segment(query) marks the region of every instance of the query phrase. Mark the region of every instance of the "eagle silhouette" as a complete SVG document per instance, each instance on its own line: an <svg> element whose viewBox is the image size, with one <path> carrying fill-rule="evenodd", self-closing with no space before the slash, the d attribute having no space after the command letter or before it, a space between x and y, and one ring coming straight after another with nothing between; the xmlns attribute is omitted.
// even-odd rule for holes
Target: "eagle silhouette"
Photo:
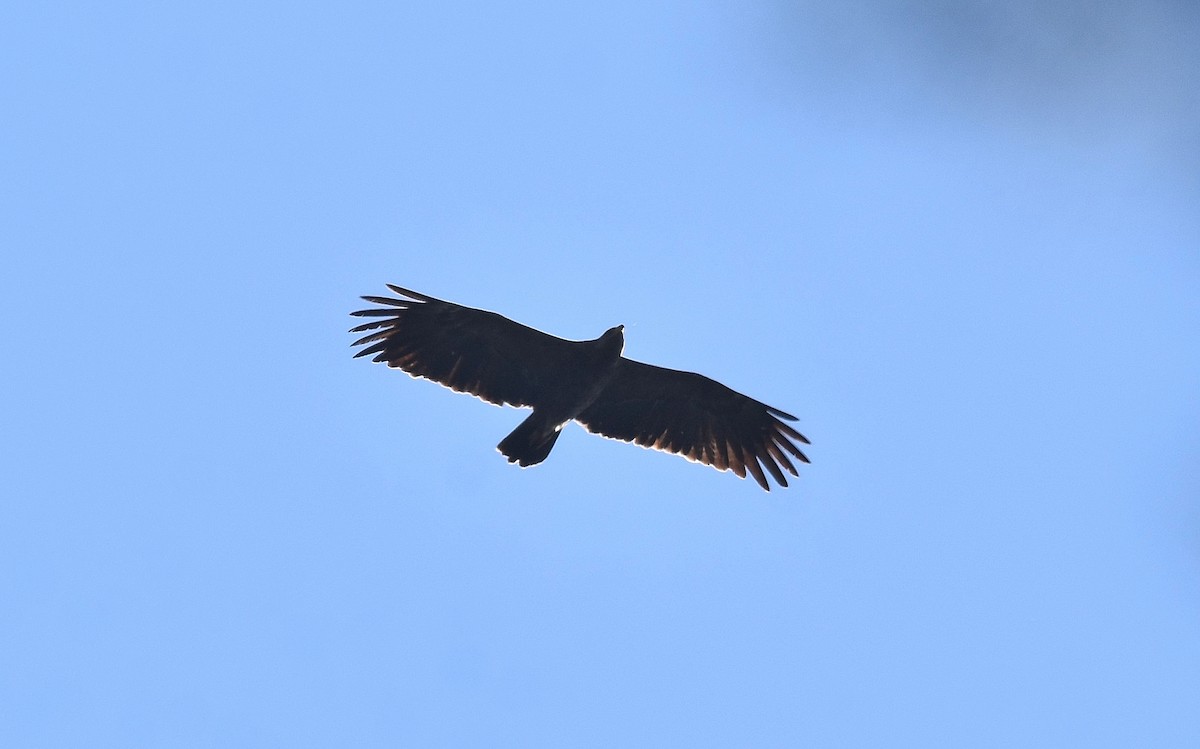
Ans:
<svg viewBox="0 0 1200 749"><path fill-rule="evenodd" d="M350 333L367 333L351 345L364 347L354 357L373 356L373 360L496 404L534 409L497 447L509 462L525 467L545 461L567 421L576 420L589 432L671 453L744 477L749 473L765 491L771 490L763 468L782 486L788 486L783 470L799 476L788 454L806 464L809 460L796 444L810 441L783 420L796 421L796 417L735 391L703 375L646 364L623 357L623 326L617 325L593 340L573 341L552 336L492 312L461 306L387 283L400 298L363 296L363 300L383 306L350 313L357 317L380 318L351 328Z"/></svg>

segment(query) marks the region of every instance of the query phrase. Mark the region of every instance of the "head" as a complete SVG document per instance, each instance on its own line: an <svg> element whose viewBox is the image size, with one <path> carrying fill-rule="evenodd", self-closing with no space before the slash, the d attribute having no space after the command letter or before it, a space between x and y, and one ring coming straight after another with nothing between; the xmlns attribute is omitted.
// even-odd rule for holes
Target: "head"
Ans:
<svg viewBox="0 0 1200 749"><path fill-rule="evenodd" d="M615 351L614 356L619 356L623 350L624 340L623 333L624 325L618 325L609 329L598 339L605 349Z"/></svg>

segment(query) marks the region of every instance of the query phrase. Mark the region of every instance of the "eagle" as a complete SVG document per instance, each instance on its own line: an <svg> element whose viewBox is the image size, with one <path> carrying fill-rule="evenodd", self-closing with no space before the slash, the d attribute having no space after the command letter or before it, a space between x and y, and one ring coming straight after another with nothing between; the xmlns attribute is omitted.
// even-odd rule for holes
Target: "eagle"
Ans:
<svg viewBox="0 0 1200 749"><path fill-rule="evenodd" d="M749 473L764 490L771 491L766 474L786 488L785 472L799 476L790 456L805 464L810 461L796 444L810 442L787 422L797 417L742 394L703 375L646 364L623 357L624 325L613 326L594 340L573 341L550 335L489 311L467 307L387 284L398 297L362 296L365 301L381 306L352 312L353 316L373 319L350 329L350 333L367 333L350 345L364 347L355 354L437 383L494 404L532 408L532 413L496 446L509 462L528 467L546 460L567 421L577 421L591 433L675 454L745 478Z"/></svg>

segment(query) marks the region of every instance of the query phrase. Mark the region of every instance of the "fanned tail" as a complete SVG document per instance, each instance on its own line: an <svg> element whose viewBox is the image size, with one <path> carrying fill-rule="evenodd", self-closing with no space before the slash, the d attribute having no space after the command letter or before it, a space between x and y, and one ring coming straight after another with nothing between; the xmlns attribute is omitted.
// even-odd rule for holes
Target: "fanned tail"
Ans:
<svg viewBox="0 0 1200 749"><path fill-rule="evenodd" d="M497 448L507 459L509 463L518 463L522 468L540 463L547 458L561 432L561 425L547 423L543 417L535 411L498 444Z"/></svg>

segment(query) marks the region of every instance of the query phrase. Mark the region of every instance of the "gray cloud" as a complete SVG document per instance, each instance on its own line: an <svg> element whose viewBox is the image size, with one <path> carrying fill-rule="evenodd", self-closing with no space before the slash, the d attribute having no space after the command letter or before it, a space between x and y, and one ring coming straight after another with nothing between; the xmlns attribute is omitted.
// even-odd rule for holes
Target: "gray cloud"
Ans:
<svg viewBox="0 0 1200 749"><path fill-rule="evenodd" d="M806 97L815 94L849 107L877 106L903 113L951 114L999 126L1018 127L1045 134L1146 137L1165 147L1188 151L1194 159L1200 135L1200 89L1195 80L1200 67L1200 5L1174 0L1043 1L949 0L849 0L840 4L803 0L775 4L766 37L773 62L791 85L786 88Z"/></svg>

